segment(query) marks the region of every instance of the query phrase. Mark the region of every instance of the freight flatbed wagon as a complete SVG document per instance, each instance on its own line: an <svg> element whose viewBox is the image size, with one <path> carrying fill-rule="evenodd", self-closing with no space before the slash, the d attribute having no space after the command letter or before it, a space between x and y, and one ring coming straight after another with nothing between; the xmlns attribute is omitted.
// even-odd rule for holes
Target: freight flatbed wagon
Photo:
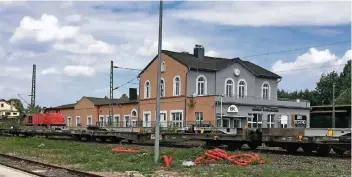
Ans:
<svg viewBox="0 0 352 177"><path fill-rule="evenodd" d="M237 149L246 143L252 150L263 145L271 147L280 147L291 153L295 153L300 147L307 153L311 153L316 150L320 155L327 156L332 148L338 154L342 154L351 149L351 129L345 128L326 129L316 128L265 128L259 129L237 128L232 129L226 128L217 128L205 129L201 128L199 132L197 128L190 129L186 128L182 128L172 132L163 129L159 137L161 142L173 143L177 143L185 141L196 140L204 141L207 146L216 146L225 145L228 149L233 150ZM1 135L24 136L36 136L55 137L60 136L69 137L81 141L112 141L119 142L123 140L130 142L148 142L152 143L155 138L153 128L120 128L117 130L99 129L66 129L61 130L47 129L40 127L15 127L11 129L4 129L0 130Z"/></svg>

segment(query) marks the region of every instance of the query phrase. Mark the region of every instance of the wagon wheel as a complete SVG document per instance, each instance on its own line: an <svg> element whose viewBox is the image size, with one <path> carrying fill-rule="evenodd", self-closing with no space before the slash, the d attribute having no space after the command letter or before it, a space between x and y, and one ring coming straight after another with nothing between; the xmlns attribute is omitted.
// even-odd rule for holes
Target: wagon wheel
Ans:
<svg viewBox="0 0 352 177"><path fill-rule="evenodd" d="M334 152L339 155L343 155L345 152L345 151L340 149L334 148L333 147Z"/></svg>

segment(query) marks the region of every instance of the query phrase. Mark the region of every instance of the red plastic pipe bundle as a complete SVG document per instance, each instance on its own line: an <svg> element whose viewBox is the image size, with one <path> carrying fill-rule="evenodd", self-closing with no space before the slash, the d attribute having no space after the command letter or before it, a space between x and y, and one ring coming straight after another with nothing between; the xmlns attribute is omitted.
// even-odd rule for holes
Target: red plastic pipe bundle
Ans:
<svg viewBox="0 0 352 177"><path fill-rule="evenodd" d="M197 165L200 164L205 164L214 163L219 160L227 160L231 162L232 164L240 166L246 166L251 163L257 160L260 163L258 164L262 164L264 163L262 159L261 160L257 154L240 154L230 155L228 154L224 151L220 149L216 148L217 149L206 151L203 156L197 158L194 163Z"/></svg>
<svg viewBox="0 0 352 177"><path fill-rule="evenodd" d="M123 147L117 147L113 149L112 148L112 152L116 152L129 153L139 153L140 151L141 150L133 149L127 149Z"/></svg>

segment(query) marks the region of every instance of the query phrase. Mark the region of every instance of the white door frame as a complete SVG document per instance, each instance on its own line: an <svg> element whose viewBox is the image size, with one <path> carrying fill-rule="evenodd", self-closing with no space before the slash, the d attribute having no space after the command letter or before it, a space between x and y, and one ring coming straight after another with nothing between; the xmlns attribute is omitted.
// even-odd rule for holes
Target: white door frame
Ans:
<svg viewBox="0 0 352 177"><path fill-rule="evenodd" d="M142 120L143 124L142 122L142 127L151 127L151 123L152 119L151 116L152 118L151 113L151 111L143 111L143 115ZM150 120L147 120L146 122L145 118L145 114L146 116L148 113L149 117Z"/></svg>
<svg viewBox="0 0 352 177"><path fill-rule="evenodd" d="M124 123L123 127L129 127L131 123L131 116L129 115L124 115ZM129 119L128 122L126 121L126 117L130 118Z"/></svg>

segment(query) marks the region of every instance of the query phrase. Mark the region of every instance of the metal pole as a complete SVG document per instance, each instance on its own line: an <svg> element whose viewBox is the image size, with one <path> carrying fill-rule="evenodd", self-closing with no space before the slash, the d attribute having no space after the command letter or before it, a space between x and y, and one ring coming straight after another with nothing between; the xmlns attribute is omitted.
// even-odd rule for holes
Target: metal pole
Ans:
<svg viewBox="0 0 352 177"><path fill-rule="evenodd" d="M158 162L159 154L159 139L160 129L159 125L160 117L160 95L161 87L160 89L161 79L161 57L162 39L162 16L163 2L164 1L160 0L160 4L159 21L159 31L158 50L158 62L157 67L158 65L157 72L157 92L156 97L157 95L156 104L156 114L155 131L155 135L154 154L154 162L156 163Z"/></svg>
<svg viewBox="0 0 352 177"><path fill-rule="evenodd" d="M220 105L221 109L220 121L220 125L221 129L223 126L223 122L222 118L223 112L222 113L223 109L222 104L223 100L223 96L221 94L221 107Z"/></svg>
<svg viewBox="0 0 352 177"><path fill-rule="evenodd" d="M335 128L335 82L333 85L333 93L332 108L333 108L332 115L332 128Z"/></svg>
<svg viewBox="0 0 352 177"><path fill-rule="evenodd" d="M109 110L108 125L111 129L111 122L113 114L113 71L114 67L113 65L113 61L111 61L110 76L110 95ZM103 123L104 125L104 122Z"/></svg>
<svg viewBox="0 0 352 177"><path fill-rule="evenodd" d="M36 91L36 66L34 63L33 67L32 80L31 96L31 106L30 113L34 113L34 109L36 105L35 103Z"/></svg>

